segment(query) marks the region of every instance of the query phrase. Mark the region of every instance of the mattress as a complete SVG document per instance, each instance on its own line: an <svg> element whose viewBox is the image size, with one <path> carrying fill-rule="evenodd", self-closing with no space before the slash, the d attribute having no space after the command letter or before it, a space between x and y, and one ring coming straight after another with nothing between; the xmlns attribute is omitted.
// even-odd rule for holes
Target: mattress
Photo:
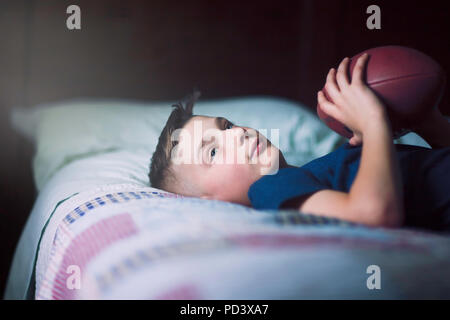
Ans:
<svg viewBox="0 0 450 320"><path fill-rule="evenodd" d="M450 237L417 229L396 229L372 228L294 211L263 211L225 202L183 197L149 187L147 174L150 156L161 128L155 125L167 116L167 110L155 117L155 110L120 101L113 109L109 103L71 102L16 119L36 139L35 178L39 193L16 249L5 294L6 299L345 299L450 298ZM275 123L285 123L290 125L281 133L280 147L294 165L300 165L336 148L341 139L298 107L283 100L257 98L225 101L210 104L218 111L227 110L229 118L233 120L233 108L240 111L239 117L253 117L248 126L271 128L273 124L263 122L264 114L276 113ZM258 119L253 119L256 112L264 104L265 110ZM204 104L202 113L213 113ZM416 139L398 141L405 144ZM69 127L74 120L78 125Z"/></svg>
<svg viewBox="0 0 450 320"><path fill-rule="evenodd" d="M182 197L156 189L131 183L113 183L96 187L94 176L90 185L83 176L85 191L72 193L71 186L76 189L80 187L80 181L67 180L69 172L78 172L93 159L73 163L57 173L53 182L61 188L54 188L49 184L40 196L36 206L50 215L33 215L25 231L28 241L35 241L37 250L30 246L24 246L15 266L16 275L28 273L28 277L15 278L9 290L10 297L38 299L391 299L450 298L450 238L421 230L372 228L348 223L343 221L304 214L294 211L263 211L225 202ZM371 288L372 268L379 268L381 276L379 284L381 289ZM40 199L53 199L54 208L49 210L48 202ZM61 190L62 180L67 181L65 193ZM129 165L130 175L136 166ZM127 158L132 162L133 156L127 153ZM117 154L118 159L124 159L123 154Z"/></svg>

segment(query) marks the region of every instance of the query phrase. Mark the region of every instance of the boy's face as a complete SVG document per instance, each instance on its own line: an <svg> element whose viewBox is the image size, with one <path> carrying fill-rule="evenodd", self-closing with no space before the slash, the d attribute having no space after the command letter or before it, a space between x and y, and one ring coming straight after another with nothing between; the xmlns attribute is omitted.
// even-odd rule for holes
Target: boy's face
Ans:
<svg viewBox="0 0 450 320"><path fill-rule="evenodd" d="M173 149L171 154L172 162L172 167L178 180L177 184L181 185L176 189L189 190L185 194L210 199L234 202L246 205L250 205L247 193L250 185L264 175L276 173L281 165L285 167L286 163L280 151L265 137L253 129L234 125L226 119L202 116L193 116L182 129L172 135L172 139L179 142Z"/></svg>

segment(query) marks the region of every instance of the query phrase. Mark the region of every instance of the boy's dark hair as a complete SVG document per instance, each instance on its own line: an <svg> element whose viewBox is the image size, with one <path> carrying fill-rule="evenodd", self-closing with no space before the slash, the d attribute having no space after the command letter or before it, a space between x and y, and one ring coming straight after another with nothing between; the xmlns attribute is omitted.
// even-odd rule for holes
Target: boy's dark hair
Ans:
<svg viewBox="0 0 450 320"><path fill-rule="evenodd" d="M171 141L171 135L175 130L183 128L186 123L193 117L193 108L195 103L201 95L200 91L196 90L195 91L176 104L172 105L174 108L170 115L164 128L161 133L156 149L152 156L149 175L150 185L155 188L167 190L169 180L176 180L170 169L171 161L171 155L172 149L176 146L177 141Z"/></svg>

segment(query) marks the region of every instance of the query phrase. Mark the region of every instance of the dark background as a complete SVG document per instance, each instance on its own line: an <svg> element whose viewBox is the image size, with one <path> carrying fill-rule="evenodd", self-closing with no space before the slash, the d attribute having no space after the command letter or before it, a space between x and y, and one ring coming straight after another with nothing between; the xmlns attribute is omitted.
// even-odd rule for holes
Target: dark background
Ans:
<svg viewBox="0 0 450 320"><path fill-rule="evenodd" d="M14 250L36 196L31 173L32 145L12 130L9 123L9 110L16 106L31 108L36 104L77 97L129 98L147 100L172 100L181 98L197 86L202 92L202 99L252 95L271 95L285 97L315 108L316 92L323 86L328 68L336 67L343 58L372 47L391 44L410 46L422 51L436 59L448 73L450 66L449 56L450 2L433 0L409 1L308 0L288 1L230 1L192 0L188 1L88 0L81 1L45 0L0 0L0 7L0 278L0 294L3 290ZM66 27L66 9L72 3L81 7L81 30L69 31ZM381 30L367 30L366 25L366 9L371 3L381 7ZM450 115L448 84L440 108L445 114Z"/></svg>

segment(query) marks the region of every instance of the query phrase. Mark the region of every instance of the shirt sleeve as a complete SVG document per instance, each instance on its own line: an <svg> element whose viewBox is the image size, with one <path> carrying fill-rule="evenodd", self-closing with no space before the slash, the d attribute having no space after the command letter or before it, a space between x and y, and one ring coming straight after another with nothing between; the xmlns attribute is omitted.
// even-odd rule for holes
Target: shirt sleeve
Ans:
<svg viewBox="0 0 450 320"><path fill-rule="evenodd" d="M318 191L331 188L326 183L322 182L310 171L301 167L299 168L288 168L280 169L277 174L264 176L251 185L248 192L248 196L252 204L255 209L279 209L280 207L285 201L293 198L311 194Z"/></svg>

